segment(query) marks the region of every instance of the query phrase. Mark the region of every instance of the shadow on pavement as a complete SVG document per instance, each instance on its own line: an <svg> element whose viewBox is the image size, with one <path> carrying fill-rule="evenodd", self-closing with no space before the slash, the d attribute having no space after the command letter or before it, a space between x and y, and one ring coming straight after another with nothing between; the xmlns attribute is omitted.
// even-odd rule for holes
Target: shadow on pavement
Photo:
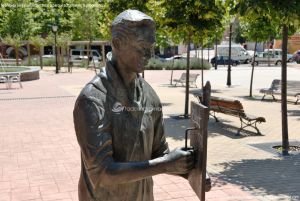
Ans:
<svg viewBox="0 0 300 201"><path fill-rule="evenodd" d="M298 110L290 110L286 111L288 112L288 115L293 116L299 116L300 118L300 109Z"/></svg>
<svg viewBox="0 0 300 201"><path fill-rule="evenodd" d="M170 117L166 118L164 118L165 130L166 136L177 140L181 140L185 139L185 131L189 126L189 119L182 119L178 120Z"/></svg>
<svg viewBox="0 0 300 201"><path fill-rule="evenodd" d="M300 200L300 182L300 176L299 172L300 168L300 154L277 159L254 160L256 159L229 162L217 164L224 167L224 171L221 171L219 177L221 176L223 180L233 184L241 185L248 188L254 195L258 190L260 195L272 195L279 196L285 195L292 199L288 200Z"/></svg>
<svg viewBox="0 0 300 201"><path fill-rule="evenodd" d="M214 122L216 121L212 118L210 118L208 126L209 133L214 133L220 135L220 134L228 137L234 139L239 139L244 137L255 136L261 136L263 135L258 135L256 132L248 130L242 130L240 133L240 135L237 135L237 134L238 129L240 128L233 125L230 125L231 121L226 120L218 118L221 121L219 122Z"/></svg>
<svg viewBox="0 0 300 201"><path fill-rule="evenodd" d="M208 137L216 137L220 135L224 135L230 138L235 139L239 139L244 137L253 136L258 136L256 132L248 131L249 130L243 131L242 130L239 136L236 135L239 128L232 125L229 125L231 121L227 121L222 119L222 122L215 122L213 118L210 118L209 122L208 123ZM190 119L175 119L171 117L167 117L169 118L164 118L165 132L167 137L170 137L177 140L184 140L185 138L185 130L189 127L189 123Z"/></svg>
<svg viewBox="0 0 300 201"><path fill-rule="evenodd" d="M275 100L271 98L268 98L268 97L263 100L262 101L262 96L255 96L251 97L247 96L234 96L237 98L243 99L251 101L259 101L263 103L264 102L268 102L281 103L281 101L279 98L275 98L277 99ZM293 105L295 105L295 100L293 99L289 99L289 97L288 95L287 103Z"/></svg>

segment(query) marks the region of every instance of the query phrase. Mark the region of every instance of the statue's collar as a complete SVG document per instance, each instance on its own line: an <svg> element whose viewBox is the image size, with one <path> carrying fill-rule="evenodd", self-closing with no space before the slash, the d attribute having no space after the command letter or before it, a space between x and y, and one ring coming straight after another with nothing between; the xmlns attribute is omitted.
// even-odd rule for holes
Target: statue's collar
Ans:
<svg viewBox="0 0 300 201"><path fill-rule="evenodd" d="M143 81L139 74L137 74L137 76L135 80L134 81L134 86L127 88L124 83L121 77L117 71L116 68L111 61L107 61L105 71L107 71L103 74L106 74L107 80L109 81L109 85L111 85L110 93L118 100L122 102L123 104L130 105L134 104L135 105L140 105L143 93Z"/></svg>

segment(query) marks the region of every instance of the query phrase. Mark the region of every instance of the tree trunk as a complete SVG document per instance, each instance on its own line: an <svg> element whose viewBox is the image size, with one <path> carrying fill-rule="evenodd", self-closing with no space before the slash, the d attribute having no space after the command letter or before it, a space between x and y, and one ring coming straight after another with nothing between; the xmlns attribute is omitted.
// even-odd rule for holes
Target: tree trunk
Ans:
<svg viewBox="0 0 300 201"><path fill-rule="evenodd" d="M185 101L185 105L184 118L188 118L188 114L189 102L189 78L190 62L190 43L191 37L189 33L188 38L187 55L187 60L186 77L186 84Z"/></svg>
<svg viewBox="0 0 300 201"><path fill-rule="evenodd" d="M230 87L231 85L231 59L232 61L231 56L231 51L232 45L231 47L232 32L232 24L230 24L229 40L229 59L228 63L227 76L227 86Z"/></svg>
<svg viewBox="0 0 300 201"><path fill-rule="evenodd" d="M218 66L217 61L217 57L218 53L217 49L218 41L216 36L215 41L215 49L216 47L215 52L215 70L217 70L217 64Z"/></svg>
<svg viewBox="0 0 300 201"><path fill-rule="evenodd" d="M28 66L31 66L31 55L30 48L30 44L28 41L27 45L28 59Z"/></svg>
<svg viewBox="0 0 300 201"><path fill-rule="evenodd" d="M252 93L253 83L254 70L255 64L255 57L257 46L257 39L255 42L254 52L252 66L251 76L250 85L250 91L249 96L252 97Z"/></svg>
<svg viewBox="0 0 300 201"><path fill-rule="evenodd" d="M63 67L64 65L64 58L63 49L65 48L61 47L60 48L60 59L61 65L59 66Z"/></svg>
<svg viewBox="0 0 300 201"><path fill-rule="evenodd" d="M174 58L172 61L172 65L171 74L170 85L172 85L173 75L174 62ZM172 53L174 56L175 52L175 46L174 45L172 49L173 51Z"/></svg>
<svg viewBox="0 0 300 201"><path fill-rule="evenodd" d="M204 72L204 70L203 67L204 63L203 48L204 50L203 45L203 40L202 38L201 51L201 87L203 91L204 83L204 74L203 76Z"/></svg>
<svg viewBox="0 0 300 201"><path fill-rule="evenodd" d="M42 51L42 47L39 47L39 51L40 63L40 68L43 69L43 64Z"/></svg>
<svg viewBox="0 0 300 201"><path fill-rule="evenodd" d="M70 49L68 44L67 47L67 53L66 51L67 55L67 62L68 64L67 63L68 67L68 72L71 72L70 59Z"/></svg>
<svg viewBox="0 0 300 201"><path fill-rule="evenodd" d="M209 62L210 57L209 44L207 48L208 56L208 60L207 61Z"/></svg>
<svg viewBox="0 0 300 201"><path fill-rule="evenodd" d="M90 61L90 55L92 60L93 58L93 56L91 56L91 47L92 39L90 39L88 45L88 49L87 53L88 59L88 64L87 69L89 67Z"/></svg>
<svg viewBox="0 0 300 201"><path fill-rule="evenodd" d="M60 48L58 45L56 49L57 53L58 65L58 69L60 70L61 64L61 60L60 57L61 59L60 54L61 56L60 52Z"/></svg>
<svg viewBox="0 0 300 201"><path fill-rule="evenodd" d="M288 33L288 28L286 24L284 24L282 30L282 36L283 34L282 43L282 62L281 89L281 103L282 123L282 145L283 149L282 154L284 155L288 155L289 146L288 129L287 109L287 88L286 84L287 80L287 53Z"/></svg>
<svg viewBox="0 0 300 201"><path fill-rule="evenodd" d="M15 51L16 61L16 65L19 66L19 47L15 47Z"/></svg>
<svg viewBox="0 0 300 201"><path fill-rule="evenodd" d="M268 53L268 67L270 67L270 51L269 50L270 46L270 42L267 43L268 45L267 49Z"/></svg>

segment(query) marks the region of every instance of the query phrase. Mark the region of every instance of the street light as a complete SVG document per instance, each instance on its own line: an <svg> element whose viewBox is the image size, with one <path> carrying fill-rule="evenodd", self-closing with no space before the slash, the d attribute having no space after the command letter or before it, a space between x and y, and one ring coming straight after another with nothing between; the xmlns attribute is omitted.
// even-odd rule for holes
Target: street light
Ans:
<svg viewBox="0 0 300 201"><path fill-rule="evenodd" d="M228 55L229 57L227 73L227 86L229 86L230 88L231 84L231 47L232 31L232 26L234 22L235 18L232 18L230 23L229 38L229 55Z"/></svg>
<svg viewBox="0 0 300 201"><path fill-rule="evenodd" d="M54 34L55 44L55 57L56 67L56 71L55 71L57 75L59 72L58 64L57 51L57 34L58 26L56 25L52 25L52 30Z"/></svg>

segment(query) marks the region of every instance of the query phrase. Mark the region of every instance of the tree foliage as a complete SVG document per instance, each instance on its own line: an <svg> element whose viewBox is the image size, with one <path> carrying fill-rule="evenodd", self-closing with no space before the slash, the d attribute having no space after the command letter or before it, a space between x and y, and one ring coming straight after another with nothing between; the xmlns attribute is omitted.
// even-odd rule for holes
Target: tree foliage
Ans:
<svg viewBox="0 0 300 201"><path fill-rule="evenodd" d="M181 34L185 36L181 39L186 43L188 35L194 36L197 32L201 36L207 35L210 31L222 26L222 21L225 9L221 1L194 0L188 0L190 1L182 0L164 0L164 6L166 9L166 13L164 19L164 24L168 26L172 32L183 33ZM192 39L196 41L198 37Z"/></svg>
<svg viewBox="0 0 300 201"><path fill-rule="evenodd" d="M75 10L77 11L70 14L71 18L71 29L74 41L75 40L95 40L96 38L100 39L101 38L100 29L100 25L101 17L100 19L101 8L97 0L80 0L77 2L80 6Z"/></svg>
<svg viewBox="0 0 300 201"><path fill-rule="evenodd" d="M33 18L33 13L31 12L29 7L23 6L21 5L25 5L29 3L29 0L6 0L2 2L1 7L0 20L1 18L0 25L0 33L2 37L8 36L8 35L12 36L17 35L22 39L27 39L35 32L36 28L36 24Z"/></svg>
<svg viewBox="0 0 300 201"><path fill-rule="evenodd" d="M18 67L19 63L19 48L24 45L24 44L20 36L16 34L12 36L11 35L7 35L4 39L3 37L3 43L7 45L11 46L14 48L16 59L16 63Z"/></svg>

